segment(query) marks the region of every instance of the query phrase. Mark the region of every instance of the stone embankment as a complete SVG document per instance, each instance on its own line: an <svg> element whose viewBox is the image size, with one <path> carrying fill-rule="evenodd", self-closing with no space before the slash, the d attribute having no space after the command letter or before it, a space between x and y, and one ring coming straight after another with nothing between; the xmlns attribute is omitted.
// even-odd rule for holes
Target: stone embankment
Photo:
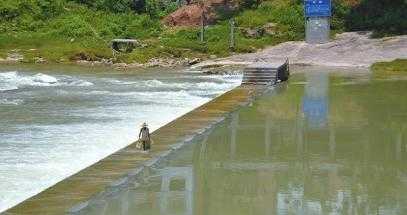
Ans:
<svg viewBox="0 0 407 215"><path fill-rule="evenodd" d="M198 63L201 62L201 58L195 58L191 59L187 58L183 59L171 58L153 58L148 61L148 62L143 64L139 63L114 63L110 60L93 61L81 60L76 61L76 64L88 66L110 66L119 69L145 68L162 67L168 68L182 66L190 66Z"/></svg>
<svg viewBox="0 0 407 215"><path fill-rule="evenodd" d="M346 33L338 34L335 39L328 43L324 44L308 44L302 41L297 41L287 42L271 47L262 50L256 53L240 54L225 58L206 61L195 65L194 67L206 68L223 66L224 65L247 65L256 62L271 62L278 61L282 59L289 58L291 64L322 66L339 67L367 67L376 62L381 61L390 61L399 58L407 58L407 35L383 38L379 39L371 39L369 33L363 32L350 32Z"/></svg>

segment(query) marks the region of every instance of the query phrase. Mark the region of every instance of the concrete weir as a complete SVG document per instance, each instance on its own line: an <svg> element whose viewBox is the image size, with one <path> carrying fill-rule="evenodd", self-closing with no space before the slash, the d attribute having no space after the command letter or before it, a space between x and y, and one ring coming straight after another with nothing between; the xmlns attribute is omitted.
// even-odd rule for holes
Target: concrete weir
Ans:
<svg viewBox="0 0 407 215"><path fill-rule="evenodd" d="M135 143L131 144L72 176L67 178L42 192L26 200L14 207L0 214L4 215L34 215L75 214L79 212L88 205L88 201L101 195L105 195L126 186L131 181L143 175L148 168L158 164L161 159L176 151L195 137L209 129L221 121L229 114L236 110L240 107L248 104L258 95L270 88L265 87L264 85L273 85L279 80L286 80L288 77L288 62L287 62L276 67L263 64L259 67L258 64L248 68L252 72L260 71L262 74L266 71L272 71L272 79L258 81L254 80L249 84L245 84L245 78L242 85L222 95L190 112L155 131L152 135L154 142L152 149L149 153L145 153L138 150Z"/></svg>
<svg viewBox="0 0 407 215"><path fill-rule="evenodd" d="M166 125L155 131L152 135L155 143L149 153L143 153L136 149L136 144L131 144L72 176L58 183L35 196L0 214L9 215L40 215L74 213L82 208L86 206L87 201L103 192L109 192L109 189L125 186L128 181L137 177L142 173L144 168L154 165L161 158L170 154L180 148L184 144L192 140L194 136L203 132L224 119L226 115L241 106L249 103L259 93L265 89L253 86L240 86L222 95Z"/></svg>

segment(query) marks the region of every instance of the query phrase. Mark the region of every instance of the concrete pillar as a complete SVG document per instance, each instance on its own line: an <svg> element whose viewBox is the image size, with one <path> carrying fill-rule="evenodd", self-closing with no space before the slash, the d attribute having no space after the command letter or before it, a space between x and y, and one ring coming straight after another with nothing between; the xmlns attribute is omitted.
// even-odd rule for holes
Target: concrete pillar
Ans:
<svg viewBox="0 0 407 215"><path fill-rule="evenodd" d="M234 36L235 32L235 20L233 18L229 21L230 25L230 38L229 45L230 51L234 51L235 49L235 34Z"/></svg>

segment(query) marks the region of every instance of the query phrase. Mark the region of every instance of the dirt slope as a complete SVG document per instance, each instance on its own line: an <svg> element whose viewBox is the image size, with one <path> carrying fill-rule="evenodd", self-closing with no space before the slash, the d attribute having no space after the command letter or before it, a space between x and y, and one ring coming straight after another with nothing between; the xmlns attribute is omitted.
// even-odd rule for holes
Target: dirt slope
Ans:
<svg viewBox="0 0 407 215"><path fill-rule="evenodd" d="M211 65L238 64L249 64L253 62L260 61L270 62L277 61L288 58L292 64L299 64L323 66L352 67L367 67L376 62L381 61L390 61L399 58L407 59L407 35L374 39L369 38L370 34L366 33L348 32L336 36L335 40L325 44L308 44L302 41L296 41L283 43L276 46L270 47L256 53L243 54L231 56L231 57L204 62L196 65L198 67Z"/></svg>
<svg viewBox="0 0 407 215"><path fill-rule="evenodd" d="M164 23L169 26L199 26L201 23L201 17L203 13L204 14L207 25L215 22L217 18L217 11L220 10L226 11L230 11L234 10L238 8L238 2L231 0L207 0L202 3L195 3L181 7L177 10L163 19Z"/></svg>

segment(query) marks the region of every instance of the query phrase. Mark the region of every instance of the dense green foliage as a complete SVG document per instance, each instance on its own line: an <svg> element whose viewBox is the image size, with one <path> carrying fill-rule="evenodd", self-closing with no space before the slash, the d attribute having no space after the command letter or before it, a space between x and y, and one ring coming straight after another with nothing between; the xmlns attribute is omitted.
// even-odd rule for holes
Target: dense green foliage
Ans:
<svg viewBox="0 0 407 215"><path fill-rule="evenodd" d="M216 55L220 57L229 55L229 26L228 19L234 16L239 30L236 33L236 45L235 52L252 52L267 45L271 45L290 40L301 40L304 36L304 24L302 0L238 0L240 4L240 9L232 13L224 14L220 10L218 23L207 27L204 44L199 42L199 28L190 27L180 28L167 28L161 22L161 18L175 10L178 6L176 0L119 0L115 1L107 0L2 0L0 7L0 58L11 52L17 52L24 55L26 61L31 62L37 57L42 57L48 60L61 62L81 59L96 60L103 58L112 58L112 53L109 46L109 41L114 38L135 38L141 40L144 45L130 53L119 56L115 61L134 62L132 61L145 62L154 57L183 57ZM382 35L406 33L406 2L402 0L392 0L383 5L380 0L363 1L359 4L348 4L348 0L334 0L334 16L332 20L332 27L336 33L348 30L374 30L377 35ZM268 23L275 23L275 28L273 34L266 34L256 38L249 38L244 36L243 29L257 29Z"/></svg>
<svg viewBox="0 0 407 215"><path fill-rule="evenodd" d="M215 25L206 27L205 43L199 43L199 29L194 27L184 28L165 28L159 19L177 7L168 3L165 7L159 1L147 0L143 8L138 9L143 12L137 13L133 11L134 7L125 10L118 6L112 7L111 1L99 0L52 1L48 0L3 0L6 2L0 6L0 17L2 21L0 25L0 54L16 49L25 56L26 61L33 61L35 57L43 57L51 61L66 61L82 59L91 60L97 60L101 58L111 58L112 54L109 47L109 41L114 38L138 38L146 45L128 54L119 56L117 61L132 62L132 61L145 62L152 57L173 57L208 56L212 54L219 56L225 56L229 54L229 25L227 20L221 20ZM266 36L256 39L245 38L239 30L236 34L236 52L252 52L267 45L274 44L289 40L297 40L303 38L303 27L302 10L300 5L289 2L277 5L265 1L258 8L255 1L244 0L246 8L254 8L235 14L238 26L250 28L268 22L275 22L279 24L279 33L273 36ZM128 5L132 3L124 0L119 5ZM261 15L252 15L257 13ZM255 20L259 18L264 20Z"/></svg>
<svg viewBox="0 0 407 215"><path fill-rule="evenodd" d="M108 0L71 0L77 3L83 4L93 9L100 10L117 13L125 13L133 11L137 13L146 13L152 16L157 16L161 17L173 11L177 8L177 2L170 0L114 0L116 1Z"/></svg>
<svg viewBox="0 0 407 215"><path fill-rule="evenodd" d="M373 30L376 36L383 36L395 34L407 34L407 1L403 0L362 0L360 4L355 7L351 8L346 18L346 23L347 29L355 31L366 30Z"/></svg>

